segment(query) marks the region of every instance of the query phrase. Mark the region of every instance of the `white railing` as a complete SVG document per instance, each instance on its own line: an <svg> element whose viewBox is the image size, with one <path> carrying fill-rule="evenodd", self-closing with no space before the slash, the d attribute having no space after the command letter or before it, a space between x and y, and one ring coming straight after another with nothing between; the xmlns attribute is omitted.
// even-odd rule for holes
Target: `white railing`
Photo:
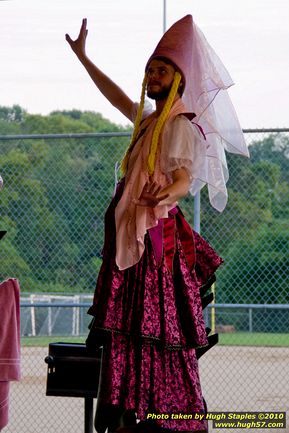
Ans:
<svg viewBox="0 0 289 433"><path fill-rule="evenodd" d="M22 336L34 336L45 335L49 336L58 335L66 335L75 336L86 335L88 331L87 327L91 317L85 313L92 303L92 295L57 295L31 294L21 300L21 325ZM260 328L262 321L266 322L265 318L269 311L276 310L282 310L289 320L289 304L210 304L205 310L205 318L207 325L214 329L218 325L234 325L235 331L242 331L253 332ZM262 319L253 316L262 309ZM212 317L216 317L215 323L212 323ZM216 314L211 315L213 308Z"/></svg>

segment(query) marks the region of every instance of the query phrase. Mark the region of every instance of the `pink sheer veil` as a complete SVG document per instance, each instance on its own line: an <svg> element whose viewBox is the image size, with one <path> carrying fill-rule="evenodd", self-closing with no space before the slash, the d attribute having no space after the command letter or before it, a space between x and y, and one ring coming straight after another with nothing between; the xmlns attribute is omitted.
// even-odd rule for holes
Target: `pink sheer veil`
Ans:
<svg viewBox="0 0 289 433"><path fill-rule="evenodd" d="M184 102L188 109L196 114L194 121L202 127L206 136L206 150L203 162L199 168L191 187L191 192L194 196L206 183L208 185L209 197L212 206L221 212L225 207L227 202L227 194L226 183L229 177L226 159L225 150L232 153L249 156L248 150L241 127L231 100L228 94L227 89L234 84L232 79L224 65L213 49L208 43L203 34L193 21L193 44L191 54L191 59L186 60L191 63L190 67L191 73L186 73L186 85L183 97Z"/></svg>

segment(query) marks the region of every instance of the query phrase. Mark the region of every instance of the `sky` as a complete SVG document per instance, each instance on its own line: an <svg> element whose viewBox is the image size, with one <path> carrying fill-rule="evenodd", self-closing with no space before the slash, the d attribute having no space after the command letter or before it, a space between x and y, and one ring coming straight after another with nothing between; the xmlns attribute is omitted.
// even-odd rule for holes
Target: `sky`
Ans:
<svg viewBox="0 0 289 433"><path fill-rule="evenodd" d="M75 109L96 111L115 123L127 125L129 121L120 113L100 94L65 40L64 34L68 32L73 39L77 38L82 18L86 17L88 21L87 55L135 101L139 100L144 67L163 32L164 0L0 0L0 105L9 106L17 103L30 113L47 114L52 111ZM289 0L166 0L166 24L167 28L183 16L190 13L228 69L235 83L229 92L243 128L260 128L289 127Z"/></svg>

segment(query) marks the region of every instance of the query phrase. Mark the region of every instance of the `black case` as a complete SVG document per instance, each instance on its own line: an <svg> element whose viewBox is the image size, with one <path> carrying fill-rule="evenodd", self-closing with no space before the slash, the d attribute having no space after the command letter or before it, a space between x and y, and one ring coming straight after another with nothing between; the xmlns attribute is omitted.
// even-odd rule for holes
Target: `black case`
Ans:
<svg viewBox="0 0 289 433"><path fill-rule="evenodd" d="M88 350L85 344L77 343L70 343L58 342L49 344L49 351L45 361L48 365L46 393L47 396L82 397L89 397L96 398L98 389L100 370L102 351L101 347L93 351L90 349Z"/></svg>

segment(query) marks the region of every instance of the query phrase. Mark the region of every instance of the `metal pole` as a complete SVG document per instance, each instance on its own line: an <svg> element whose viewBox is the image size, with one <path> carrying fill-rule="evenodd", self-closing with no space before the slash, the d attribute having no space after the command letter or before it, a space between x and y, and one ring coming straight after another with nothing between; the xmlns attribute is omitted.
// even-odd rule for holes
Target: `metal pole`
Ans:
<svg viewBox="0 0 289 433"><path fill-rule="evenodd" d="M33 306L31 308L31 330L32 336L36 336L36 324L35 311L35 307ZM36 295L31 294L30 297L30 303L32 306L34 303L34 296Z"/></svg>
<svg viewBox="0 0 289 433"><path fill-rule="evenodd" d="M84 400L84 410L85 414L84 419L84 432L87 433L93 433L93 398L91 397L85 397Z"/></svg>
<svg viewBox="0 0 289 433"><path fill-rule="evenodd" d="M48 335L51 336L52 334L52 312L51 307L48 307ZM49 298L48 301L49 304L51 304L51 298Z"/></svg>
<svg viewBox="0 0 289 433"><path fill-rule="evenodd" d="M249 308L249 332L252 332L253 331L253 327L252 322L253 324L252 317L252 308Z"/></svg>
<svg viewBox="0 0 289 433"><path fill-rule="evenodd" d="M200 195L200 191L196 193L196 194L194 197L194 230L198 233L200 233L200 210L201 206Z"/></svg>
<svg viewBox="0 0 289 433"><path fill-rule="evenodd" d="M163 33L165 33L166 29L166 0L164 0L163 3Z"/></svg>
<svg viewBox="0 0 289 433"><path fill-rule="evenodd" d="M213 333L215 332L216 328L216 312L215 303L216 289L215 282L212 286L212 292L214 296L214 298L212 302L211 311L211 328Z"/></svg>

